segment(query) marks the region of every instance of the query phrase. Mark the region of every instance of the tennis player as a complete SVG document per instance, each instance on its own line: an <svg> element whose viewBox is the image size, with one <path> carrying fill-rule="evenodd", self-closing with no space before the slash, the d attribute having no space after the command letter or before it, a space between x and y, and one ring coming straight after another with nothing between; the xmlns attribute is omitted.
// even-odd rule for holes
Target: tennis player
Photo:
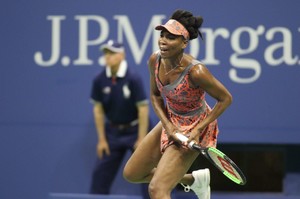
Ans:
<svg viewBox="0 0 300 199"><path fill-rule="evenodd" d="M149 187L149 194L152 199L170 199L172 191L178 183L184 184L186 190L193 190L199 199L210 199L210 175L208 169L203 169L191 172L193 174L185 174L198 156L199 152L191 150L180 142L175 135L177 131L189 137L188 143L193 140L202 147L215 147L217 142L218 128L217 123L217 119L226 109L232 103L232 96L225 86L212 75L203 63L183 52L189 43L189 41L198 37L202 37L200 30L203 20L201 16L194 16L191 12L183 10L176 10L166 24L157 26L155 29L161 31L158 43L160 50L152 54L149 60L149 65L151 88L150 96L153 107L160 121L144 139L128 161L125 167L123 174L126 179L131 182L136 183L150 182ZM206 102L205 97L206 92L217 101L212 110Z"/></svg>

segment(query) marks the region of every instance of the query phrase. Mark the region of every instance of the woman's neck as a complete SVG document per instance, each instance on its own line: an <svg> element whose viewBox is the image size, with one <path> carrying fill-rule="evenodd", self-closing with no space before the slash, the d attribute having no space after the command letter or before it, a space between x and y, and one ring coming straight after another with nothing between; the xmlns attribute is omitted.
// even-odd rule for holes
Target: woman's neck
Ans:
<svg viewBox="0 0 300 199"><path fill-rule="evenodd" d="M181 67L182 65L182 63L184 55L182 54L173 59L163 59L163 65L165 73L165 75L167 75L176 70L176 69Z"/></svg>

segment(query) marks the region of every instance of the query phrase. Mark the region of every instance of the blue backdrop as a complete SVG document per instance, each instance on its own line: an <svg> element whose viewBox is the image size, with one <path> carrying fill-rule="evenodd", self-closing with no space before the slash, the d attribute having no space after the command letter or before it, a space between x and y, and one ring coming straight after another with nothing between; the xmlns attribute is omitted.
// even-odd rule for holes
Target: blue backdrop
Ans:
<svg viewBox="0 0 300 199"><path fill-rule="evenodd" d="M18 199L23 198L39 199L46 198L49 192L69 192L84 193L88 191L90 176L95 156L96 135L92 115L92 106L89 102L89 98L92 78L102 69L99 45L112 38L122 41L126 45L128 62L140 72L145 82L145 89L149 89L147 62L149 55L157 49L158 31L154 31L154 26L165 22L174 10L180 8L189 10L204 17L203 30L205 41L197 40L191 42L187 51L205 63L213 74L230 89L234 98L233 104L219 119L221 133L219 139L219 143L300 143L299 99L300 95L299 77L300 73L300 33L299 12L300 0L267 0L195 1L189 0L157 1L135 0L92 1L51 0L41 1L33 0L3 1L0 7L1 40L0 92L0 155L1 159L0 198ZM156 116L152 110L151 117L157 122ZM213 107L214 101L209 98L209 102Z"/></svg>

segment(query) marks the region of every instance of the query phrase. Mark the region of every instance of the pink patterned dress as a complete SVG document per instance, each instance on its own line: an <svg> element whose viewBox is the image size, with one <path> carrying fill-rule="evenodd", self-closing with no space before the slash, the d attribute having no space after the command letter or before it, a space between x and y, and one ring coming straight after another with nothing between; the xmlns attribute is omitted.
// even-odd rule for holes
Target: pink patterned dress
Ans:
<svg viewBox="0 0 300 199"><path fill-rule="evenodd" d="M190 87L189 82L189 72L192 67L200 63L199 61L193 60L191 64L185 68L183 72L178 78L177 80L172 83L167 85L163 85L159 79L158 73L160 66L160 54L158 53L157 59L155 65L155 74L156 84L159 90L165 98L166 104L167 115L169 119L181 132L187 136L189 136L190 131L210 113L211 109L205 100L205 93L203 89L199 88L194 88ZM200 134L199 145L202 147L216 147L218 131L217 119L208 125ZM168 140L165 129L163 128L161 139L161 151L164 152L167 147L174 143Z"/></svg>

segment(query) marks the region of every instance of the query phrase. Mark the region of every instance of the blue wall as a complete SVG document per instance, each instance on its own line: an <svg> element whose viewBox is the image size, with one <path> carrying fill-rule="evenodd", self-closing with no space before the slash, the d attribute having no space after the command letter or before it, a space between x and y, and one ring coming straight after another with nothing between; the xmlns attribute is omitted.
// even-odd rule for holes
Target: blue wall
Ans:
<svg viewBox="0 0 300 199"><path fill-rule="evenodd" d="M0 7L0 22L1 26L0 49L1 64L0 69L0 153L1 160L0 169L0 198L11 199L27 198L34 199L46 198L50 192L87 193L95 155L96 134L93 122L92 106L89 102L89 97L92 78L102 69L99 63L100 55L98 47L110 38L114 38L124 42L128 52L127 59L144 77L145 89L149 87L148 78L147 59L151 53L157 49L157 40L159 33L152 28L165 21L175 9L182 8L203 16L205 21L203 29L205 41L194 40L187 51L205 63L214 75L226 85L234 96L234 103L226 113L219 119L221 132L219 143L255 143L300 144L300 136L299 106L300 91L299 77L300 73L300 36L299 11L300 1L266 0L242 1L238 0L224 1L194 1L190 0L158 1L135 0L129 1L115 0L111 1L29 0L26 1L4 1ZM152 110L151 117L158 121ZM133 190L132 185L127 185L129 190ZM213 101L209 99L211 106ZM117 192L122 190L113 189Z"/></svg>

